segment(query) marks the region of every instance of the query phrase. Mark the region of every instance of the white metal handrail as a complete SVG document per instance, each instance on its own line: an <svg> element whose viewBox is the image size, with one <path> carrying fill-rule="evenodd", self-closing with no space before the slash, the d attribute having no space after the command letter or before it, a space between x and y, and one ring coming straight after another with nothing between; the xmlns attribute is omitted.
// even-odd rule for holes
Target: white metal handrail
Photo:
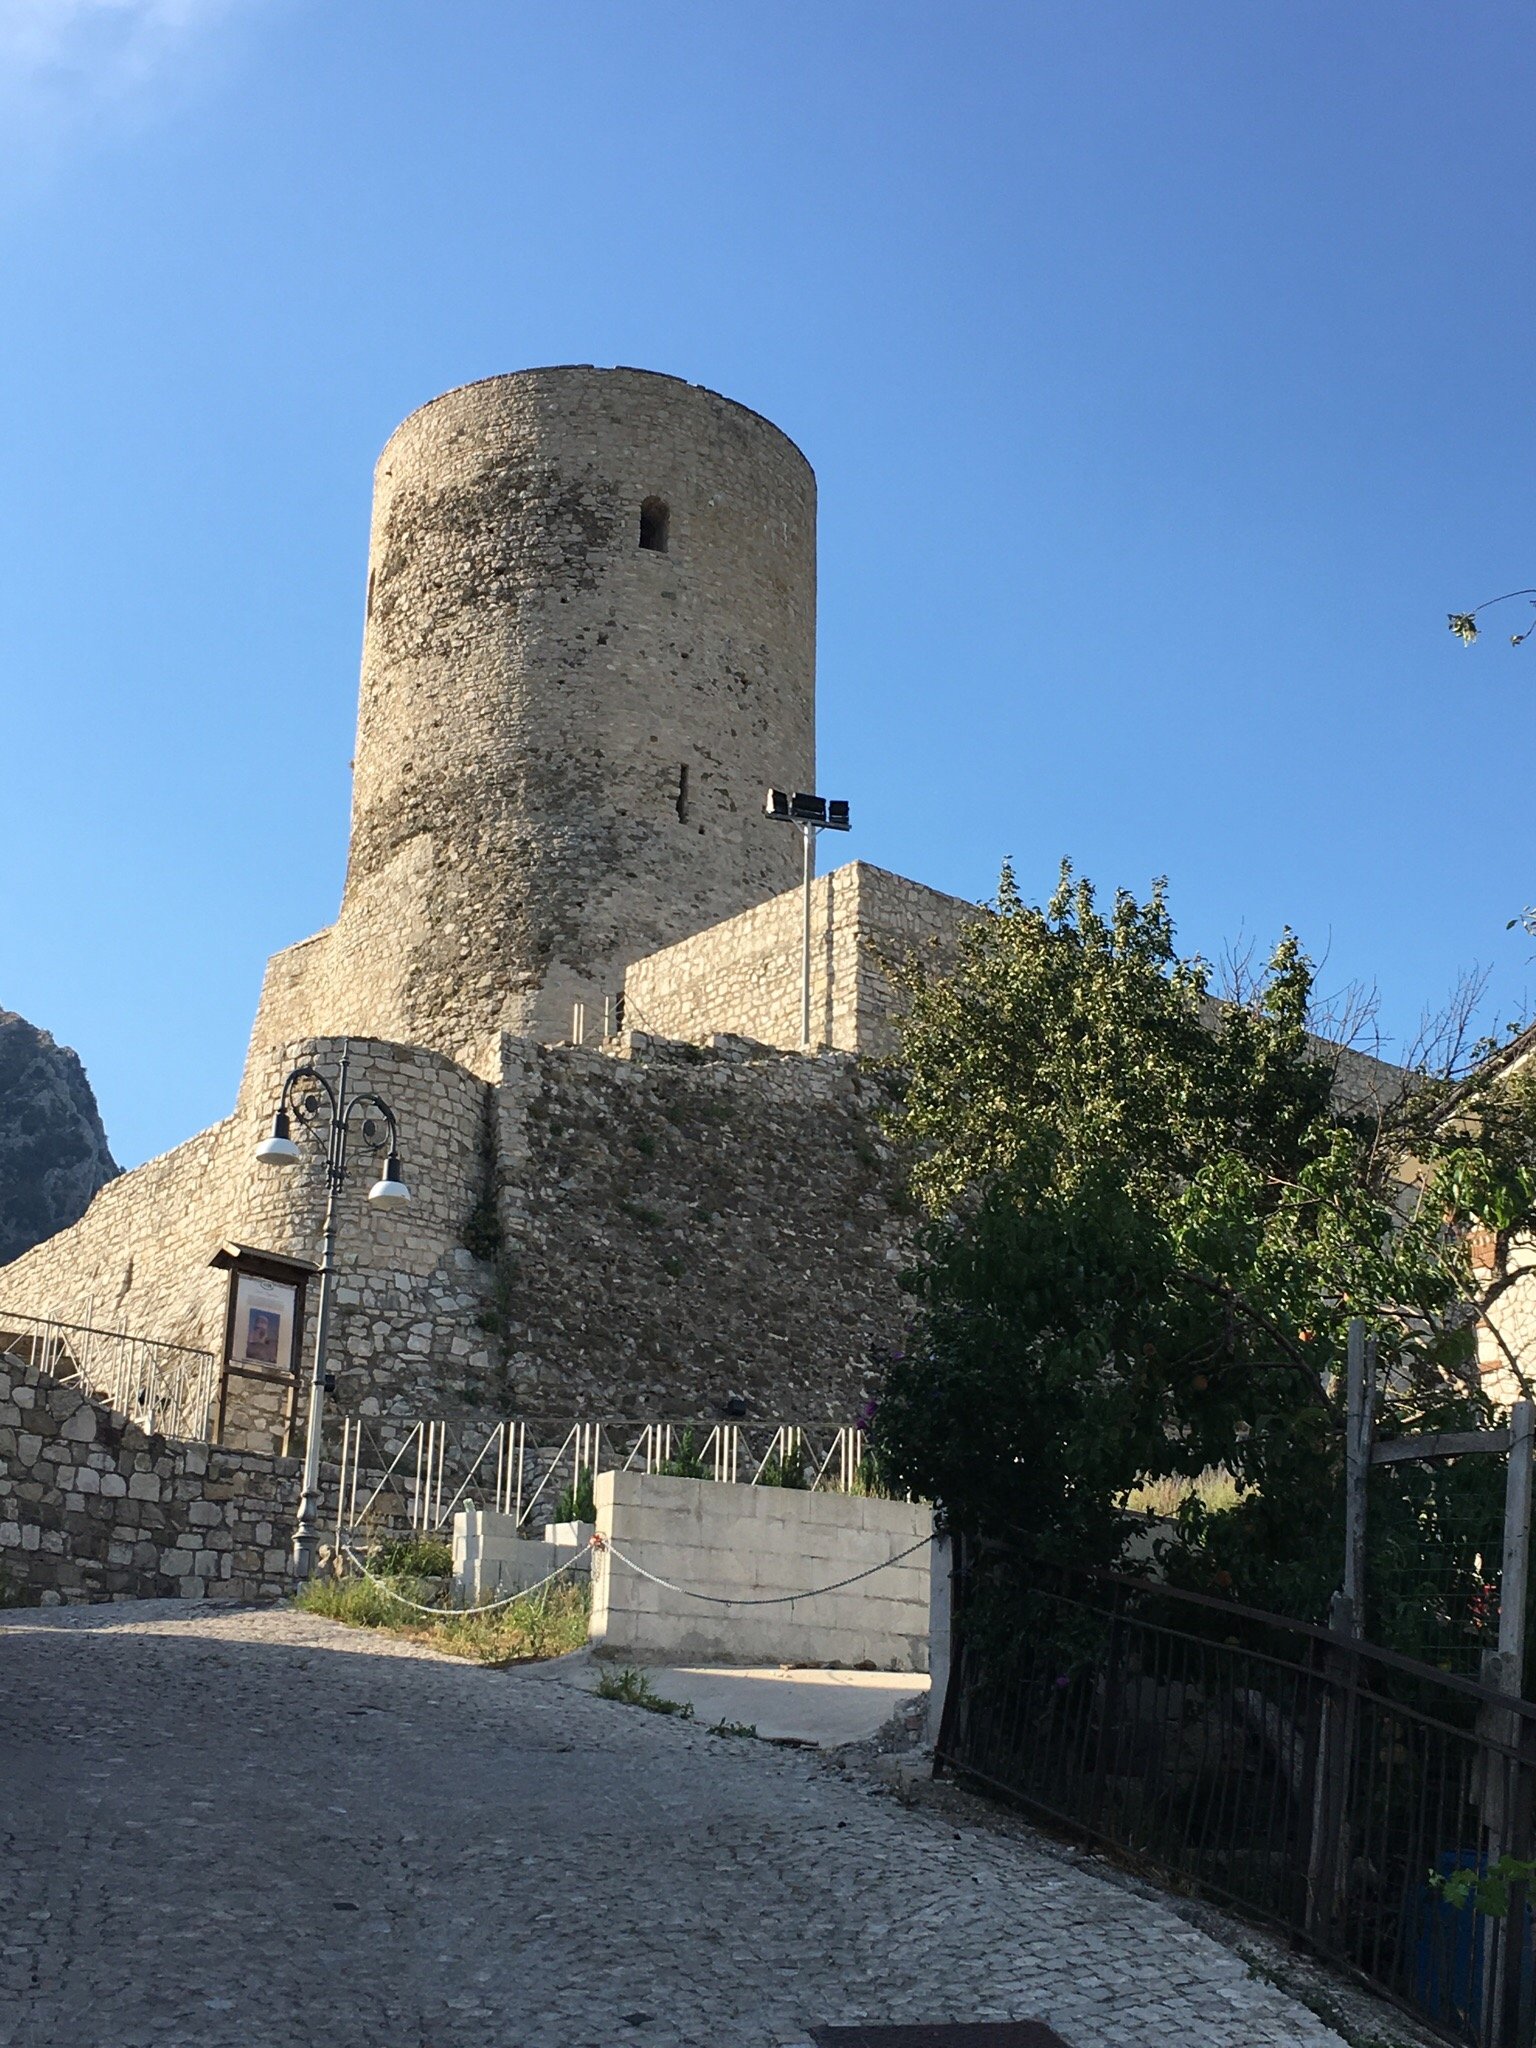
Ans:
<svg viewBox="0 0 1536 2048"><path fill-rule="evenodd" d="M0 1308L0 1349L21 1357L33 1369L79 1389L153 1433L188 1440L210 1439L219 1377L212 1352L120 1331Z"/></svg>
<svg viewBox="0 0 1536 2048"><path fill-rule="evenodd" d="M681 1463L718 1483L782 1483L786 1471L795 1471L806 1490L854 1491L867 1454L865 1434L858 1426L723 1423L543 1421L508 1419L492 1426L430 1417L413 1422L352 1416L342 1418L337 1485L337 1536L381 1518L424 1535L444 1531L467 1498L527 1525L541 1501L549 1508L558 1485L576 1485L581 1474L617 1470L659 1471ZM388 1495L387 1512L375 1513Z"/></svg>

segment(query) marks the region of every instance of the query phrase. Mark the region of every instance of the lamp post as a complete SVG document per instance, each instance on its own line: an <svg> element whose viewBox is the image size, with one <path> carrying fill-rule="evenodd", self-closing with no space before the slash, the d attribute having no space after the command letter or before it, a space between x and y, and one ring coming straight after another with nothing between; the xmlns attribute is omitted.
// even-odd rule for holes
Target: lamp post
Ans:
<svg viewBox="0 0 1536 2048"><path fill-rule="evenodd" d="M765 814L770 820L795 825L801 831L803 842L802 968L801 1009L801 1050L809 1052L811 1039L811 915L816 835L823 829L850 830L850 806L846 800L831 800L803 792L792 793L770 788L765 798Z"/></svg>
<svg viewBox="0 0 1536 2048"><path fill-rule="evenodd" d="M396 1117L386 1102L374 1092L353 1094L349 1091L350 1041L344 1041L336 1084L310 1063L296 1066L285 1079L270 1134L256 1146L256 1158L270 1167L292 1167L303 1157L292 1135L292 1122L324 1135L326 1200L310 1394L307 1414L303 1480L293 1547L295 1576L307 1579L313 1568L317 1524L323 1405L326 1388L326 1355L336 1260L339 1198L346 1178L348 1129L356 1112L362 1111L356 1134L371 1152L387 1151L383 1173L368 1190L368 1200L384 1208L403 1207L412 1199L400 1166Z"/></svg>

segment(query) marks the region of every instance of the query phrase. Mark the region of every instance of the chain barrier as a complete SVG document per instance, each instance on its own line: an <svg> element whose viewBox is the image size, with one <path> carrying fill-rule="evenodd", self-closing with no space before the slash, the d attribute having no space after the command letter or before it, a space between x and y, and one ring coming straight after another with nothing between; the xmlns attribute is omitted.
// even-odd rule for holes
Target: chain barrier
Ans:
<svg viewBox="0 0 1536 2048"><path fill-rule="evenodd" d="M681 1586L658 1576L630 1559L609 1541L595 1534L592 1540L592 1549L605 1551L639 1576L660 1587L685 1597L720 1606L749 1606L754 1607L791 1604L845 1588L903 1561L928 1547L931 1539L925 1537L907 1549L860 1572L823 1586L788 1595L731 1597L714 1595Z"/></svg>
<svg viewBox="0 0 1536 2048"><path fill-rule="evenodd" d="M574 1568L586 1553L605 1553L646 1581L680 1596L723 1607L759 1607L789 1605L846 1588L891 1567L928 1548L931 1539L924 1538L900 1552L864 1570L829 1584L781 1596L718 1596L676 1584L641 1566L596 1532L582 1550L543 1579L504 1598L466 1608L423 1604L400 1594L370 1570L347 1541L339 1548L364 1578L397 1603L420 1613L445 1616L478 1616L495 1612L530 1597Z"/></svg>
<svg viewBox="0 0 1536 2048"><path fill-rule="evenodd" d="M412 1600L401 1594L371 1571L347 1541L339 1548L362 1576L392 1600L417 1612L448 1617L477 1617L498 1611L530 1597L576 1567L587 1550L597 1548L595 1538L575 1556L559 1566L544 1578L504 1598L467 1607L428 1605Z"/></svg>

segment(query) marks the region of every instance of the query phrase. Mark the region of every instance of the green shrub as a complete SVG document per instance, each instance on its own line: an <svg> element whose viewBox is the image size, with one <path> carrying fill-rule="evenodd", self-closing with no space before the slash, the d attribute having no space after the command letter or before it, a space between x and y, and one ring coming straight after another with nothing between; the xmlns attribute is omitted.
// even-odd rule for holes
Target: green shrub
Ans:
<svg viewBox="0 0 1536 2048"><path fill-rule="evenodd" d="M807 1484L805 1472L805 1455L803 1446L797 1439L792 1448L781 1446L765 1465L757 1483L761 1485L787 1488L804 1489Z"/></svg>
<svg viewBox="0 0 1536 2048"><path fill-rule="evenodd" d="M896 1498L884 1480L878 1456L873 1450L866 1449L860 1459L852 1480L850 1491L854 1495L879 1498Z"/></svg>
<svg viewBox="0 0 1536 2048"><path fill-rule="evenodd" d="M594 1472L589 1468L578 1468L573 1483L564 1487L559 1495L555 1519L559 1522L577 1522L592 1523L596 1519L594 1495Z"/></svg>
<svg viewBox="0 0 1536 2048"><path fill-rule="evenodd" d="M383 1539L370 1549L367 1560L369 1570L381 1578L408 1577L418 1579L443 1578L452 1572L452 1555L449 1543L437 1538L410 1536Z"/></svg>
<svg viewBox="0 0 1536 2048"><path fill-rule="evenodd" d="M703 1480L709 1476L704 1466L701 1447L696 1430L691 1425L680 1431L672 1456L657 1466L656 1470L659 1475Z"/></svg>

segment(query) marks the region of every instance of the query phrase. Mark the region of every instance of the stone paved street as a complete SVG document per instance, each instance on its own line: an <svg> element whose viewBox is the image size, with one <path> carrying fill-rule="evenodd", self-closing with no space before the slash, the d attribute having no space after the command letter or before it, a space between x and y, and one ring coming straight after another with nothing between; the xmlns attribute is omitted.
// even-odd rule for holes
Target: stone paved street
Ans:
<svg viewBox="0 0 1536 2048"><path fill-rule="evenodd" d="M1170 1910L999 1835L906 1806L814 1754L726 1736L582 1695L548 1667L499 1674L281 1610L226 1612L149 1604L6 1615L0 1640L0 2042L27 2048L780 2048L818 2021L1043 2017L1075 2048L1340 2048L1335 2034Z"/></svg>

